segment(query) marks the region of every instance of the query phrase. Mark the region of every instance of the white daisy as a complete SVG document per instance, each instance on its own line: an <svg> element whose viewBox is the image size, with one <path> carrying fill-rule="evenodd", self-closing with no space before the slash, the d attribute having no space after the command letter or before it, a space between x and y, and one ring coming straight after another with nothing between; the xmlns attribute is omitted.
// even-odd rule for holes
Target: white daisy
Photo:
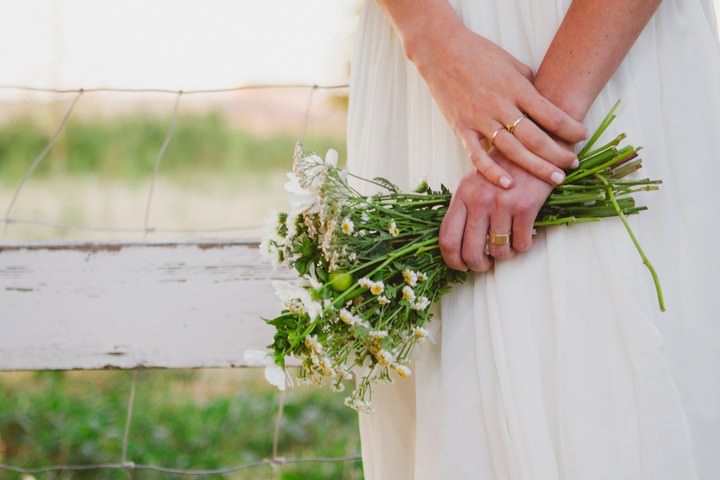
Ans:
<svg viewBox="0 0 720 480"><path fill-rule="evenodd" d="M413 290L410 286L407 285L402 288L402 292L403 298L404 299L410 302L414 301L416 297L415 298L415 294Z"/></svg>
<svg viewBox="0 0 720 480"><path fill-rule="evenodd" d="M405 269L402 273L405 283L412 287L415 287L417 283L418 279L418 274L415 272L411 270Z"/></svg>
<svg viewBox="0 0 720 480"><path fill-rule="evenodd" d="M412 309L418 311L422 311L426 309L430 304L430 302L428 298L424 296L419 296L416 301L412 303Z"/></svg>
<svg viewBox="0 0 720 480"><path fill-rule="evenodd" d="M377 281L372 283L370 287L370 292L374 295L379 295L383 293L385 288L383 282L381 281Z"/></svg>
<svg viewBox="0 0 720 480"><path fill-rule="evenodd" d="M391 366L398 374L400 377L404 378L411 375L411 369L407 366L396 363L393 363Z"/></svg>
<svg viewBox="0 0 720 480"><path fill-rule="evenodd" d="M347 217L342 221L341 226L341 231L346 235L351 235L354 231L354 225L352 221L349 217Z"/></svg>

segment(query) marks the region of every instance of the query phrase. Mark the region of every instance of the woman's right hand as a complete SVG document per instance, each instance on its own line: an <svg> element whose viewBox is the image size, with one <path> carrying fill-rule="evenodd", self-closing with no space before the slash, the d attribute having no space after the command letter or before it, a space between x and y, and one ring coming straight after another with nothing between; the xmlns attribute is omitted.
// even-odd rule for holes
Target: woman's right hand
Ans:
<svg viewBox="0 0 720 480"><path fill-rule="evenodd" d="M564 178L563 170L577 166L577 158L562 142L573 144L586 137L586 127L539 94L533 85L533 71L494 43L472 32L462 24L453 11L452 18L440 18L418 35L403 35L403 42L407 55L415 64L428 85L435 100L457 135L478 172L498 187L509 188L512 183L512 176L494 161L483 146L482 140L494 138L493 145L506 158L540 179L552 185L561 183ZM525 114L526 118L519 121L511 134L507 127Z"/></svg>

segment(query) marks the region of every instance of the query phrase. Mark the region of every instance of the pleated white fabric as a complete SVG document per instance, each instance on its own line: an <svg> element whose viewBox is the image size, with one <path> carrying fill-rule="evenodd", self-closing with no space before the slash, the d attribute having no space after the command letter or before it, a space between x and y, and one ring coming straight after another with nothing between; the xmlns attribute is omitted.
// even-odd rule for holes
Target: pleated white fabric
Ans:
<svg viewBox="0 0 720 480"><path fill-rule="evenodd" d="M360 416L364 465L367 479L628 480L720 479L720 294L716 291L720 283L720 215L716 207L720 174L720 56L711 1L665 0L589 113L586 124L593 129L617 98L624 102L608 136L624 130L635 144L644 145L642 175L665 180L661 191L638 197L651 210L632 218L632 225L662 278L668 309L663 315L656 305L652 281L618 220L542 230L531 252L498 264L491 273L476 275L444 298L432 326L435 342L424 346L417 356L413 377L375 390L376 414ZM364 176L384 175L408 189L423 179L453 188L471 165L413 65L406 60L395 33L375 2L369 0L362 15L352 69L348 138L349 169ZM498 44L536 70L569 4L570 0L455 0L452 4L467 26Z"/></svg>

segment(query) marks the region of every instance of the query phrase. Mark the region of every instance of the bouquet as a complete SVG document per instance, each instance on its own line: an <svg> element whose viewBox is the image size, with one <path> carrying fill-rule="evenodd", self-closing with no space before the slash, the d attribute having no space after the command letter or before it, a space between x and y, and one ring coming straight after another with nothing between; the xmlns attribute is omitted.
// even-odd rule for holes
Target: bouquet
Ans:
<svg viewBox="0 0 720 480"><path fill-rule="evenodd" d="M409 364L415 347L428 339L427 325L433 315L431 307L452 285L465 281L466 273L449 269L442 260L438 245L439 227L449 205L452 193L443 185L436 191L424 181L414 192L401 192L396 185L384 178L364 179L338 168L336 151L330 150L324 159L314 154L305 155L300 144L295 149L293 169L285 186L292 207L289 212L274 215L260 249L262 254L274 263L294 270L299 278L293 282L272 282L283 305L279 316L266 321L276 329L271 349L275 365L266 370L268 380L282 388L293 382L286 369L286 357L294 357L301 363L297 381L302 384L326 385L341 391L346 381L357 375L354 392L344 400L347 405L360 411L372 412L372 382L391 381L391 372L400 377L411 375ZM643 190L656 190L661 181L648 179L632 180L625 178L641 167L638 149L629 145L620 147L624 134L597 148L592 147L615 118L616 104L578 155L581 165L553 190L536 219L535 227L593 221L614 216L620 217L655 282L660 308L664 308L658 277L631 230L625 217L647 209L636 204L631 194ZM375 185L380 192L370 196L363 196L349 183L349 177Z"/></svg>

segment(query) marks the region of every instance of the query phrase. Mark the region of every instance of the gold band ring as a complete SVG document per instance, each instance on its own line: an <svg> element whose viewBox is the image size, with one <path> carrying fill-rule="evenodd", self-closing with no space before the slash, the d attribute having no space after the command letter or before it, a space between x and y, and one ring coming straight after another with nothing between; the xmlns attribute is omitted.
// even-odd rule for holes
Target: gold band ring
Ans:
<svg viewBox="0 0 720 480"><path fill-rule="evenodd" d="M511 232L499 233L489 232L488 237L489 243L495 246L502 246L509 245L511 237Z"/></svg>
<svg viewBox="0 0 720 480"><path fill-rule="evenodd" d="M484 150L489 154L495 147L494 143L497 136L499 132L505 130L505 126L501 126L494 131L489 137L485 137L480 140L482 146Z"/></svg>
<svg viewBox="0 0 720 480"><path fill-rule="evenodd" d="M521 121L527 117L523 114L520 115L520 116L515 119L512 123L506 125L505 128L510 134L513 134L514 130Z"/></svg>

